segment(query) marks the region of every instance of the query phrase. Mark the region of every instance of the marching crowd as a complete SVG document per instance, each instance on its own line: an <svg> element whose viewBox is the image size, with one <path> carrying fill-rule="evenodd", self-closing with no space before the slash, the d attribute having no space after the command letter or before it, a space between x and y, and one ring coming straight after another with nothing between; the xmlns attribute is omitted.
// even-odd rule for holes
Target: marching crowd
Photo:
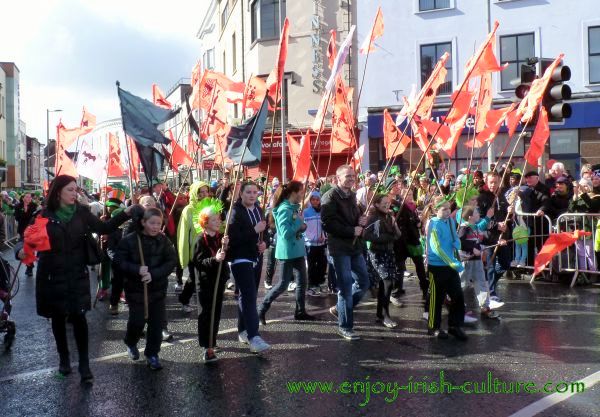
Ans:
<svg viewBox="0 0 600 417"><path fill-rule="evenodd" d="M284 291L295 291L295 320L317 320L306 309L306 295L337 294L337 302L328 309L338 322L337 333L346 340L360 339L354 328L354 309L369 291L377 298L376 321L389 329L398 327L389 306L401 306L408 259L413 263L423 301L423 314L430 337L468 339L462 325L478 320L466 305L479 309L481 319L497 320L502 303L498 282L511 267L530 265L545 240L541 233L546 216L553 220L564 212L597 213L600 208L600 166L584 166L577 182L556 162L545 179L536 170L522 173L508 165L488 172L462 170L458 177L447 173L438 181L431 170L420 176L395 173L384 179L384 172L357 174L350 165L339 166L334 177L307 186L294 180L282 185L275 177L271 183L223 179L214 183L194 182L185 193L175 193L161 182L129 198L117 187L91 199L84 197L72 176L59 175L52 183L43 204L38 208L27 194L15 213L25 245L16 254L27 266L28 275L33 269L35 257L27 256L28 249L37 251L36 298L38 315L50 318L60 360L59 373L71 373L65 323L72 323L79 356L79 371L83 382L94 381L89 365L86 313L97 300L109 299L109 314L120 315L120 303L127 302L129 313L124 341L132 361L140 358L137 346L147 324L144 356L152 370L162 369L158 354L162 340L170 340L165 304L170 276L175 275L175 287L182 310L191 314L190 300L198 294L198 339L204 362L217 361L217 337L225 289L231 287L238 303L238 339L257 354L271 348L260 333L272 305ZM89 268L101 263L96 301L90 296ZM257 295L264 268L265 296L259 304ZM447 326L442 325L442 306L449 310ZM92 232L100 236L101 248L95 247ZM520 213L537 214L523 218Z"/></svg>

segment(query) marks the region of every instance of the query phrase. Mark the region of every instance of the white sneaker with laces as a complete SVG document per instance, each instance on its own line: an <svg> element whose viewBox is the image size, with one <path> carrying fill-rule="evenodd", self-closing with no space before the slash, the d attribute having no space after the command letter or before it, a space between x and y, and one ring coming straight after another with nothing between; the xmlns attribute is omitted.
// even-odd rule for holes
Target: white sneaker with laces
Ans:
<svg viewBox="0 0 600 417"><path fill-rule="evenodd" d="M429 318L429 314L428 312L424 312L422 313L422 317L424 320L428 320Z"/></svg>
<svg viewBox="0 0 600 417"><path fill-rule="evenodd" d="M239 342L245 344L249 344L248 335L247 336L247 331L244 330L238 334L238 338Z"/></svg>
<svg viewBox="0 0 600 417"><path fill-rule="evenodd" d="M288 286L287 291L290 292L295 291L296 287L296 283L294 282L290 282L290 284Z"/></svg>
<svg viewBox="0 0 600 417"><path fill-rule="evenodd" d="M268 350L271 346L264 341L260 336L254 336L249 342L250 347L250 351L253 353L259 353Z"/></svg>
<svg viewBox="0 0 600 417"><path fill-rule="evenodd" d="M267 283L265 280L264 284L264 288L268 290L272 288L273 286L274 285Z"/></svg>
<svg viewBox="0 0 600 417"><path fill-rule="evenodd" d="M491 310L497 309L503 306L506 303L499 301L495 301L497 300L490 299L489 306Z"/></svg>

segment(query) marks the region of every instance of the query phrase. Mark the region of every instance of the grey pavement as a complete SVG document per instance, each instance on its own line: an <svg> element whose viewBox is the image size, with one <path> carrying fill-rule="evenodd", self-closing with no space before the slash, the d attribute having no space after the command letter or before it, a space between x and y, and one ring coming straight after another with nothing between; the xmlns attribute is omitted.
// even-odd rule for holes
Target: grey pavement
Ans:
<svg viewBox="0 0 600 417"><path fill-rule="evenodd" d="M160 355L164 370L151 372L142 361L134 362L128 360L123 340L127 317L126 310L116 317L109 316L105 301L87 315L90 329L90 353L95 382L92 388L81 387L77 372L64 378L57 375L58 360L49 322L35 314L35 279L21 276L19 293L14 301L13 317L17 325L17 338L11 351L0 354L0 416L393 416L508 416L523 410L520 415L561 416L600 416L600 384L592 385L600 379L600 311L598 307L600 287L593 286L570 289L557 284L542 283L532 286L526 281L502 280L499 291L506 302L499 321L481 321L465 329L471 339L465 343L453 339L439 340L428 337L417 283L412 279L406 281L405 305L400 308L392 307L392 314L399 322L398 329L390 330L375 323L375 300L368 295L355 314L356 329L362 340L349 343L336 335L336 323L326 309L335 302L335 296L307 297L308 306L321 320L310 323L293 321L294 297L288 292L275 302L267 317L271 322L261 330L262 337L274 347L260 356L251 354L246 346L237 341L235 300L231 295L226 297L218 342L222 349L217 363L205 365L201 362L194 315L182 313L171 286L168 298L169 329L175 336L175 342L163 345ZM466 381L486 381L488 373L502 381L531 381L540 386L547 382L574 382L588 377L590 386L584 392L567 397L547 394L468 394L460 392L429 394L408 392L409 382L439 381L442 370L446 381L458 386ZM337 393L290 393L288 383L301 381L333 382ZM381 382L405 386L397 395L380 393ZM474 310L474 294L467 289L466 299L470 309ZM356 393L344 394L344 382L349 382ZM74 342L70 339L72 358L76 356ZM362 387L369 387L370 396L360 392ZM261 284L259 300L265 295Z"/></svg>

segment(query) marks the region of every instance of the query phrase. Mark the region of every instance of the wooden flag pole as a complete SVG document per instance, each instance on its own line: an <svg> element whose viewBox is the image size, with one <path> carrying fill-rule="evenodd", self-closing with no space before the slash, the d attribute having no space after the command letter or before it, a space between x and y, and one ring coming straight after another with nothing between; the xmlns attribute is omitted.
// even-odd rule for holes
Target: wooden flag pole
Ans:
<svg viewBox="0 0 600 417"><path fill-rule="evenodd" d="M269 159L266 176L264 188L264 198L262 206L263 213L265 211L267 202L269 197L268 193L269 185L269 181L270 171L272 163L273 149L274 136L275 126L275 122L277 110L277 99L279 95L280 83L279 85L279 79L276 86L276 90L274 108L272 118L271 135L269 151ZM268 97L268 90L267 95Z"/></svg>
<svg viewBox="0 0 600 417"><path fill-rule="evenodd" d="M146 320L147 321L149 316L148 311L148 286L146 282L144 282L143 285L143 291L144 313L144 320ZM141 266L145 266L144 256L142 248L141 238L140 237L138 233L137 235L137 239Z"/></svg>
<svg viewBox="0 0 600 417"><path fill-rule="evenodd" d="M327 98L325 103L323 116L321 120L319 131L317 132L317 136L315 144L315 149L318 149L319 152L317 158L317 176L319 176L318 168L320 167L321 152L320 145L320 139L328 109L332 94L329 90ZM330 150L332 145L332 136L330 136ZM326 173L325 178L327 178L329 168L328 166ZM331 155L331 150L330 153Z"/></svg>
<svg viewBox="0 0 600 417"><path fill-rule="evenodd" d="M209 348L214 348L214 337L215 307L221 274L223 265L223 261L220 261L218 267L216 276L215 287L213 292L213 296L211 310L209 341ZM235 177L235 181L233 184L232 196L231 201L226 218L226 222L223 237L226 237L228 232L231 215L234 204L234 198L240 173L243 167L242 163L248 146L247 143L244 147L238 168ZM226 247L222 246L221 250L226 251Z"/></svg>

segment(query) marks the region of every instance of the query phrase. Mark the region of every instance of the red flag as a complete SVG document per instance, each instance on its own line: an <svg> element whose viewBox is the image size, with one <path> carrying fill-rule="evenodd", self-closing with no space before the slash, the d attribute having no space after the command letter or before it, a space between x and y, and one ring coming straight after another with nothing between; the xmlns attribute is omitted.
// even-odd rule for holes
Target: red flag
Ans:
<svg viewBox="0 0 600 417"><path fill-rule="evenodd" d="M528 93L518 106L517 110L522 122L526 122L533 118L534 114L542 100L545 92L551 79L553 73L555 69L561 62L564 56L565 55L561 53L545 71L542 78L536 79L532 82L530 89Z"/></svg>
<svg viewBox="0 0 600 417"><path fill-rule="evenodd" d="M131 169L132 180L138 183L140 178L139 174L139 170L140 160L137 150L136 146L134 146L132 137L127 136L126 141L128 148L130 160L129 162Z"/></svg>
<svg viewBox="0 0 600 417"><path fill-rule="evenodd" d="M308 181L311 170L311 157L310 148L311 144L310 129L302 138L299 145L299 152L297 162L294 168L294 175L293 179L300 182L304 183Z"/></svg>
<svg viewBox="0 0 600 417"><path fill-rule="evenodd" d="M432 109L439 87L446 82L447 70L444 65L450 56L447 51L442 56L434 68L430 76L421 89L413 103L406 113L410 115L414 113L422 119L426 119L430 118Z"/></svg>
<svg viewBox="0 0 600 417"><path fill-rule="evenodd" d="M333 28L330 32L330 39L328 45L327 51L328 63L328 68L331 70L333 67L336 55L337 55L336 36L336 32Z"/></svg>
<svg viewBox="0 0 600 417"><path fill-rule="evenodd" d="M189 166L192 165L193 160L176 141L171 130L169 130L169 134L171 141L171 148L172 152L171 165L174 171L178 172L178 165L185 165Z"/></svg>
<svg viewBox="0 0 600 417"><path fill-rule="evenodd" d="M511 139L515 132L520 121L520 117L519 113L517 109L512 110L514 111L509 112L506 118L508 130L508 134Z"/></svg>
<svg viewBox="0 0 600 417"><path fill-rule="evenodd" d="M326 116L328 111L329 103L331 102L330 93L325 93L322 97L318 110L312 125L312 130L317 133L321 130L324 125L324 120Z"/></svg>
<svg viewBox="0 0 600 417"><path fill-rule="evenodd" d="M492 86L492 76L489 72L481 75L479 91L477 98L477 107L475 117L476 124L475 128L475 132L478 133L484 130L486 125L486 116L491 108L493 99Z"/></svg>
<svg viewBox="0 0 600 417"><path fill-rule="evenodd" d="M469 112L474 94L474 93L467 90L462 90L454 102L454 105L445 120L449 127L451 134L449 140L445 140L441 145L442 149L451 157L453 156L455 151L458 140L460 137L464 128Z"/></svg>
<svg viewBox="0 0 600 417"><path fill-rule="evenodd" d="M525 154L525 158L530 165L537 167L538 165L538 159L542 156L547 141L550 135L550 131L548 121L547 111L542 106L537 124L531 139L529 148Z"/></svg>
<svg viewBox="0 0 600 417"><path fill-rule="evenodd" d="M354 121L353 114L347 103L347 95L346 88L340 76L338 77L335 94L334 105L332 120L331 149L331 153L339 153L349 148L354 147L355 142L354 137Z"/></svg>
<svg viewBox="0 0 600 417"><path fill-rule="evenodd" d="M374 44L375 40L383 35L384 31L384 24L382 12L380 5L377 10L376 16L372 27L368 35L363 42L359 52L363 54L366 54L375 50Z"/></svg>
<svg viewBox="0 0 600 417"><path fill-rule="evenodd" d="M164 94L160 89L157 84L153 83L152 85L152 89L153 103L158 106L163 108L170 109L172 108L172 104L167 100L166 99Z"/></svg>
<svg viewBox="0 0 600 417"><path fill-rule="evenodd" d="M486 142L492 142L495 138L500 128L509 115L513 113L515 107L514 103L507 107L495 110L489 110L486 116L486 125L485 129L478 133L475 138L475 142L482 145Z"/></svg>
<svg viewBox="0 0 600 417"><path fill-rule="evenodd" d="M534 263L534 276L540 273L549 262L551 261L554 256L574 243L580 238L590 236L590 232L576 230L572 233L566 232L551 234L545 242L543 246L535 258Z"/></svg>
<svg viewBox="0 0 600 417"><path fill-rule="evenodd" d="M118 177L122 176L127 175L126 171L123 167L121 154L121 150L119 144L118 138L111 132L109 134L109 150L108 171L107 175L110 177Z"/></svg>
<svg viewBox="0 0 600 417"><path fill-rule="evenodd" d="M80 125L81 133L80 131L79 136L87 134L94 130L94 129L96 125L96 116L88 112L84 105L83 109L83 113L82 118Z"/></svg>
<svg viewBox="0 0 600 417"><path fill-rule="evenodd" d="M274 104L278 103L281 96L281 85L283 78L288 49L289 27L289 19L286 17L282 28L279 45L278 54L278 59L275 67L267 79L266 83L268 90L269 96ZM275 97L278 84L279 86L279 93L278 97Z"/></svg>
<svg viewBox="0 0 600 417"><path fill-rule="evenodd" d="M196 86L200 80L201 78L201 68L199 60L193 68L191 74L191 83L192 87Z"/></svg>
<svg viewBox="0 0 600 417"><path fill-rule="evenodd" d="M246 109L251 108L255 112L259 110L265 97L267 93L267 89L266 82L261 78L254 76L253 75L248 82L244 91L244 97L242 109L242 114L245 115Z"/></svg>
<svg viewBox="0 0 600 417"><path fill-rule="evenodd" d="M392 158L403 153L407 147L411 140L410 136L404 135L401 142L399 143L402 134L397 127L387 109L385 109L384 112L383 131L384 137L384 145L386 153L386 159Z"/></svg>
<svg viewBox="0 0 600 417"><path fill-rule="evenodd" d="M507 65L500 65L495 55L495 49L496 41L495 34L498 27L499 23L495 20L493 29L488 35L487 39L467 62L465 69L465 74L469 74L472 68L472 71L469 77L471 78L488 73L501 71L506 68ZM479 57L478 61L475 60Z"/></svg>
<svg viewBox="0 0 600 417"><path fill-rule="evenodd" d="M351 161L350 160L350 165L356 170L360 169L363 158L365 145L364 144L359 146L357 150L355 152Z"/></svg>
<svg viewBox="0 0 600 417"><path fill-rule="evenodd" d="M189 132L188 135L187 152L191 153L189 154L194 154L196 151L196 143L193 138L193 136L191 132Z"/></svg>
<svg viewBox="0 0 600 417"><path fill-rule="evenodd" d="M416 118L411 121L411 128L413 135L415 141L423 153L427 152L429 146L429 141L427 137L427 131L422 123L418 123L418 118ZM427 153L428 161L433 164L433 158L431 154Z"/></svg>
<svg viewBox="0 0 600 417"><path fill-rule="evenodd" d="M69 175L74 177L78 177L78 174L73 162L66 153L66 149L76 140L81 132L81 128L70 129L66 129L60 121L57 127L56 154L55 157L55 175Z"/></svg>
<svg viewBox="0 0 600 417"><path fill-rule="evenodd" d="M48 218L38 215L33 223L26 228L24 234L24 247L23 247L26 257L22 262L28 266L36 260L35 252L47 251L51 249L49 237L47 231Z"/></svg>

